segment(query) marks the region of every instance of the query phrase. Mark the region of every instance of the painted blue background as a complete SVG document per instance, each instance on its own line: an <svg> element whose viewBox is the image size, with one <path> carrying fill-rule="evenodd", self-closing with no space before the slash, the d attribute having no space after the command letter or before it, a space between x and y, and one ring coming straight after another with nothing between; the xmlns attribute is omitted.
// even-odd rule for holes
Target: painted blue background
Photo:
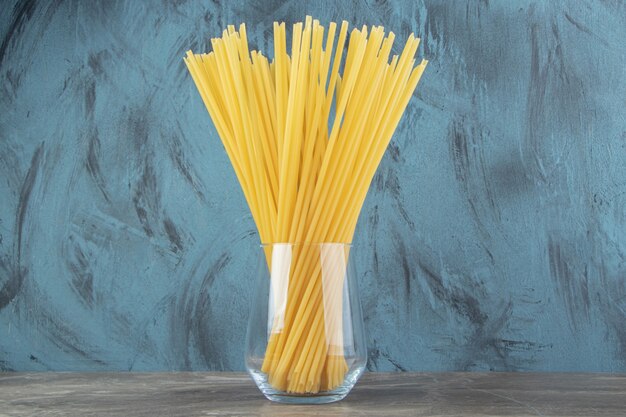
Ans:
<svg viewBox="0 0 626 417"><path fill-rule="evenodd" d="M463 370L626 371L626 5L620 1L362 1L346 2L216 1L113 2L51 1L3 2L0 18L0 370L70 370L243 369L242 350L259 240L235 176L182 60L185 50L203 51L226 24L246 21L252 46L269 51L273 20L299 21L309 12L324 22L345 19L354 24L382 24L403 40L413 31L422 37L421 53L431 61L374 180L355 235L372 370Z"/></svg>

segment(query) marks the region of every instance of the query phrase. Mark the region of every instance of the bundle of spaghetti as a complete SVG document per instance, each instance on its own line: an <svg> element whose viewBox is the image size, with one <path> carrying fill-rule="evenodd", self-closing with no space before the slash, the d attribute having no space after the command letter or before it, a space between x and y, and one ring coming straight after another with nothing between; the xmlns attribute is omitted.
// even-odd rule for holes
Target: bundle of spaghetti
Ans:
<svg viewBox="0 0 626 417"><path fill-rule="evenodd" d="M342 293L348 249L324 253L322 242L351 243L361 209L378 165L427 64L426 59L415 65L415 54L420 41L411 33L400 55L390 56L395 36L390 32L386 37L383 27L354 29L348 34L348 22L342 22L338 35L336 23L330 23L324 43L324 27L308 16L305 21L293 25L290 55L287 50L285 23L274 23L274 58L272 62L259 51L249 51L245 24L227 27L222 36L211 40L213 52L201 54L187 53L185 62L214 124L238 179L263 243L299 243L286 270L288 286L286 304L272 324L262 370L276 389L297 393L312 393L339 387L350 367L344 357ZM273 245L266 245L267 266L272 269Z"/></svg>

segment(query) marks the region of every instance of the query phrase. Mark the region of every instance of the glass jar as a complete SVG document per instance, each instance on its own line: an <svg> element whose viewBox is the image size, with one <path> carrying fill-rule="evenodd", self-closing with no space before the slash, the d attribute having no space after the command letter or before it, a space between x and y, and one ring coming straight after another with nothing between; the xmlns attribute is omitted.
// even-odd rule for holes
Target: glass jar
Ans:
<svg viewBox="0 0 626 417"><path fill-rule="evenodd" d="M357 283L352 262L351 245L339 243L276 243L261 246L256 289L248 322L246 351L245 358L247 370L263 394L272 401L291 403L326 403L341 400L349 393L365 369L367 354L365 334Z"/></svg>

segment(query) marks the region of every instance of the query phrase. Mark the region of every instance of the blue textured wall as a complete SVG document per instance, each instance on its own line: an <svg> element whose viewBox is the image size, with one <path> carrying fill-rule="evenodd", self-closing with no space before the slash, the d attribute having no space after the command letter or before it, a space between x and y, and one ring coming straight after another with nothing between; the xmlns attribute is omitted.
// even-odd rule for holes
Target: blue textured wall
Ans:
<svg viewBox="0 0 626 417"><path fill-rule="evenodd" d="M369 341L371 370L551 370L626 371L626 7L622 1L396 1L343 2L215 1L86 2L32 1L1 5L0 24L0 370L243 369L242 350L258 236L235 177L182 59L185 50L208 50L208 39L230 23L247 22L251 44L265 51L270 50L273 20L298 21L310 12L324 22L345 19L354 24L383 24L403 39L412 31L422 37L422 52L431 62L374 180L355 237Z"/></svg>

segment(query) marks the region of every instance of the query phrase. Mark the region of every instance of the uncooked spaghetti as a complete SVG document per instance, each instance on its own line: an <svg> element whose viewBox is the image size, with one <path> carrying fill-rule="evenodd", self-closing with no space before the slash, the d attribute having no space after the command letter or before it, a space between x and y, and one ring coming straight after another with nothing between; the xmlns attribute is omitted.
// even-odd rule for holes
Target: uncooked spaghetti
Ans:
<svg viewBox="0 0 626 417"><path fill-rule="evenodd" d="M237 176L263 243L301 243L324 242L351 243L361 208L378 165L427 64L425 59L415 66L415 54L420 40L411 33L401 53L390 58L394 33L385 34L382 26L354 28L348 35L348 24L344 20L336 37L337 25L330 22L324 43L325 28L308 16L305 21L293 25L290 54L287 50L287 35L284 23L274 23L274 57L271 61L259 51L249 51L245 25L228 27L219 38L211 39L213 52L199 54L187 53L185 62L216 128ZM333 310L341 311L341 290L343 271L338 271L329 297L317 257L305 249L295 254L290 274L286 309L279 327L276 323L270 334L262 370L276 389L297 393L311 393L332 389L341 384L348 368L343 355L340 320L328 320ZM269 265L272 259L271 253L266 253Z"/></svg>

